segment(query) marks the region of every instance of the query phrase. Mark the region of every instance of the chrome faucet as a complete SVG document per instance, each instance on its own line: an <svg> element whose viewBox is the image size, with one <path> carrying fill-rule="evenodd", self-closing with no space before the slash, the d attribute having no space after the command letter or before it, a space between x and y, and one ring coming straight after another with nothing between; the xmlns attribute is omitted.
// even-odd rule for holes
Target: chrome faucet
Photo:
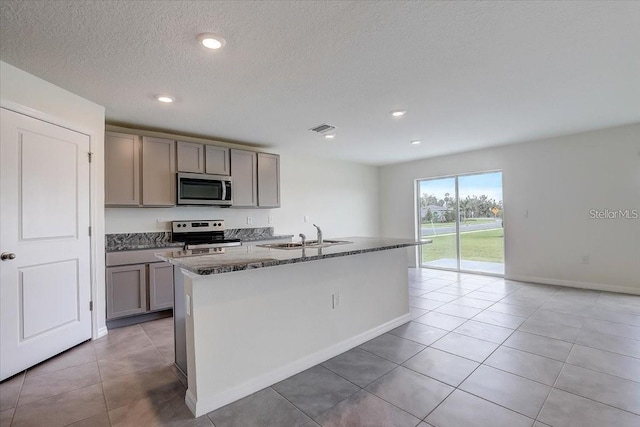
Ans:
<svg viewBox="0 0 640 427"><path fill-rule="evenodd" d="M317 243L319 244L323 244L323 239L322 230L315 224L312 225L317 228Z"/></svg>
<svg viewBox="0 0 640 427"><path fill-rule="evenodd" d="M300 233L299 236L301 239L302 244L302 248L304 249L306 245L306 236L302 233Z"/></svg>

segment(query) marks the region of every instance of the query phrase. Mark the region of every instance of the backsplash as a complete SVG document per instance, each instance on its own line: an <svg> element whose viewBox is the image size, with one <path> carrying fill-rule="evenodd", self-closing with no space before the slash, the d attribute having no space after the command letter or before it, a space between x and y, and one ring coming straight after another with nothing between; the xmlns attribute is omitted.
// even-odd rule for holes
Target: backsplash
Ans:
<svg viewBox="0 0 640 427"><path fill-rule="evenodd" d="M225 230L224 235L226 239L239 239L243 241L266 240L274 237L274 227L260 227L258 228L251 228L229 229Z"/></svg>
<svg viewBox="0 0 640 427"><path fill-rule="evenodd" d="M174 247L181 246L181 244L171 243L171 232L148 232L144 233L129 233L109 234L105 235L105 250L108 252L133 249L141 249L167 247Z"/></svg>
<svg viewBox="0 0 640 427"><path fill-rule="evenodd" d="M112 234L107 234L105 237L107 252L141 249L147 249L167 247L179 247L183 244L171 242L171 232L165 232L124 233ZM224 233L225 239L239 239L243 241L251 241L293 237L291 235L281 236L274 235L274 227L260 227L256 228L226 229Z"/></svg>

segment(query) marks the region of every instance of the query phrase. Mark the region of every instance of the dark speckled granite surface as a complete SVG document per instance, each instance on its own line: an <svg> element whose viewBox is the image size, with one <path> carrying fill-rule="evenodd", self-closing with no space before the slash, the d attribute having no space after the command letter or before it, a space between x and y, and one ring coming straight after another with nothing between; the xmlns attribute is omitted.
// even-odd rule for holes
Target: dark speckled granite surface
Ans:
<svg viewBox="0 0 640 427"><path fill-rule="evenodd" d="M296 263L306 262L329 258L354 255L377 251L381 251L414 246L422 244L408 239L386 238L345 237L337 239L350 241L351 243L316 249L308 248L304 250L300 249L288 250L264 248L257 246L248 246L225 248L224 253L220 253L208 255L197 255L188 251L159 252L156 256L188 271L201 275L207 275L224 273Z"/></svg>
<svg viewBox="0 0 640 427"><path fill-rule="evenodd" d="M148 249L158 248L177 247L183 246L183 243L171 243L171 232L150 232L148 233L130 233L108 234L105 236L106 244L106 252L123 251L127 250Z"/></svg>
<svg viewBox="0 0 640 427"><path fill-rule="evenodd" d="M109 234L106 235L106 252L161 248L181 247L184 243L176 242L171 242L171 232L165 232L127 233ZM262 227L258 228L229 229L225 231L225 239L239 239L245 242L253 242L263 240L290 239L294 235L274 235L274 227Z"/></svg>

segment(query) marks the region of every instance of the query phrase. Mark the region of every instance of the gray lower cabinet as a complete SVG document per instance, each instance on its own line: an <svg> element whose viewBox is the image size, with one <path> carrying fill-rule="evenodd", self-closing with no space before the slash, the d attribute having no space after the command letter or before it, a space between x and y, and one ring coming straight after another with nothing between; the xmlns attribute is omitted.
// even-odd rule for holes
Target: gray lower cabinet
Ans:
<svg viewBox="0 0 640 427"><path fill-rule="evenodd" d="M140 265L131 265L106 268L107 312L107 318L108 320L147 312L147 295L146 264Z"/></svg>
<svg viewBox="0 0 640 427"><path fill-rule="evenodd" d="M106 255L106 284L107 320L109 320L173 308L174 282L174 270L173 265L161 261L153 255L160 249L109 252Z"/></svg>
<svg viewBox="0 0 640 427"><path fill-rule="evenodd" d="M171 308L173 307L173 296L174 274L173 267L170 263L163 262L158 263L148 264L149 276L149 311L153 311Z"/></svg>

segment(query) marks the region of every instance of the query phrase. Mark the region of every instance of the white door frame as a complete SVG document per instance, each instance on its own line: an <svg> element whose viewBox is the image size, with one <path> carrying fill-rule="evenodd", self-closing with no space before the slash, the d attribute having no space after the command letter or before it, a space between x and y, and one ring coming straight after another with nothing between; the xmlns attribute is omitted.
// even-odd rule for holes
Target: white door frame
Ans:
<svg viewBox="0 0 640 427"><path fill-rule="evenodd" d="M98 251L95 233L97 222L97 213L99 208L105 208L97 206L96 197L98 193L97 185L96 168L93 164L90 164L90 186L89 190L90 210L90 224L92 231L90 238L90 297L93 302L94 308L91 313L92 339L94 340L107 334L106 326L101 329L98 326L98 321L96 305L96 301L103 302L105 298L98 298L96 264ZM0 99L0 107L58 126L83 134L89 137L89 146L91 152L95 152L95 145L98 138L94 130L72 122L8 100Z"/></svg>

